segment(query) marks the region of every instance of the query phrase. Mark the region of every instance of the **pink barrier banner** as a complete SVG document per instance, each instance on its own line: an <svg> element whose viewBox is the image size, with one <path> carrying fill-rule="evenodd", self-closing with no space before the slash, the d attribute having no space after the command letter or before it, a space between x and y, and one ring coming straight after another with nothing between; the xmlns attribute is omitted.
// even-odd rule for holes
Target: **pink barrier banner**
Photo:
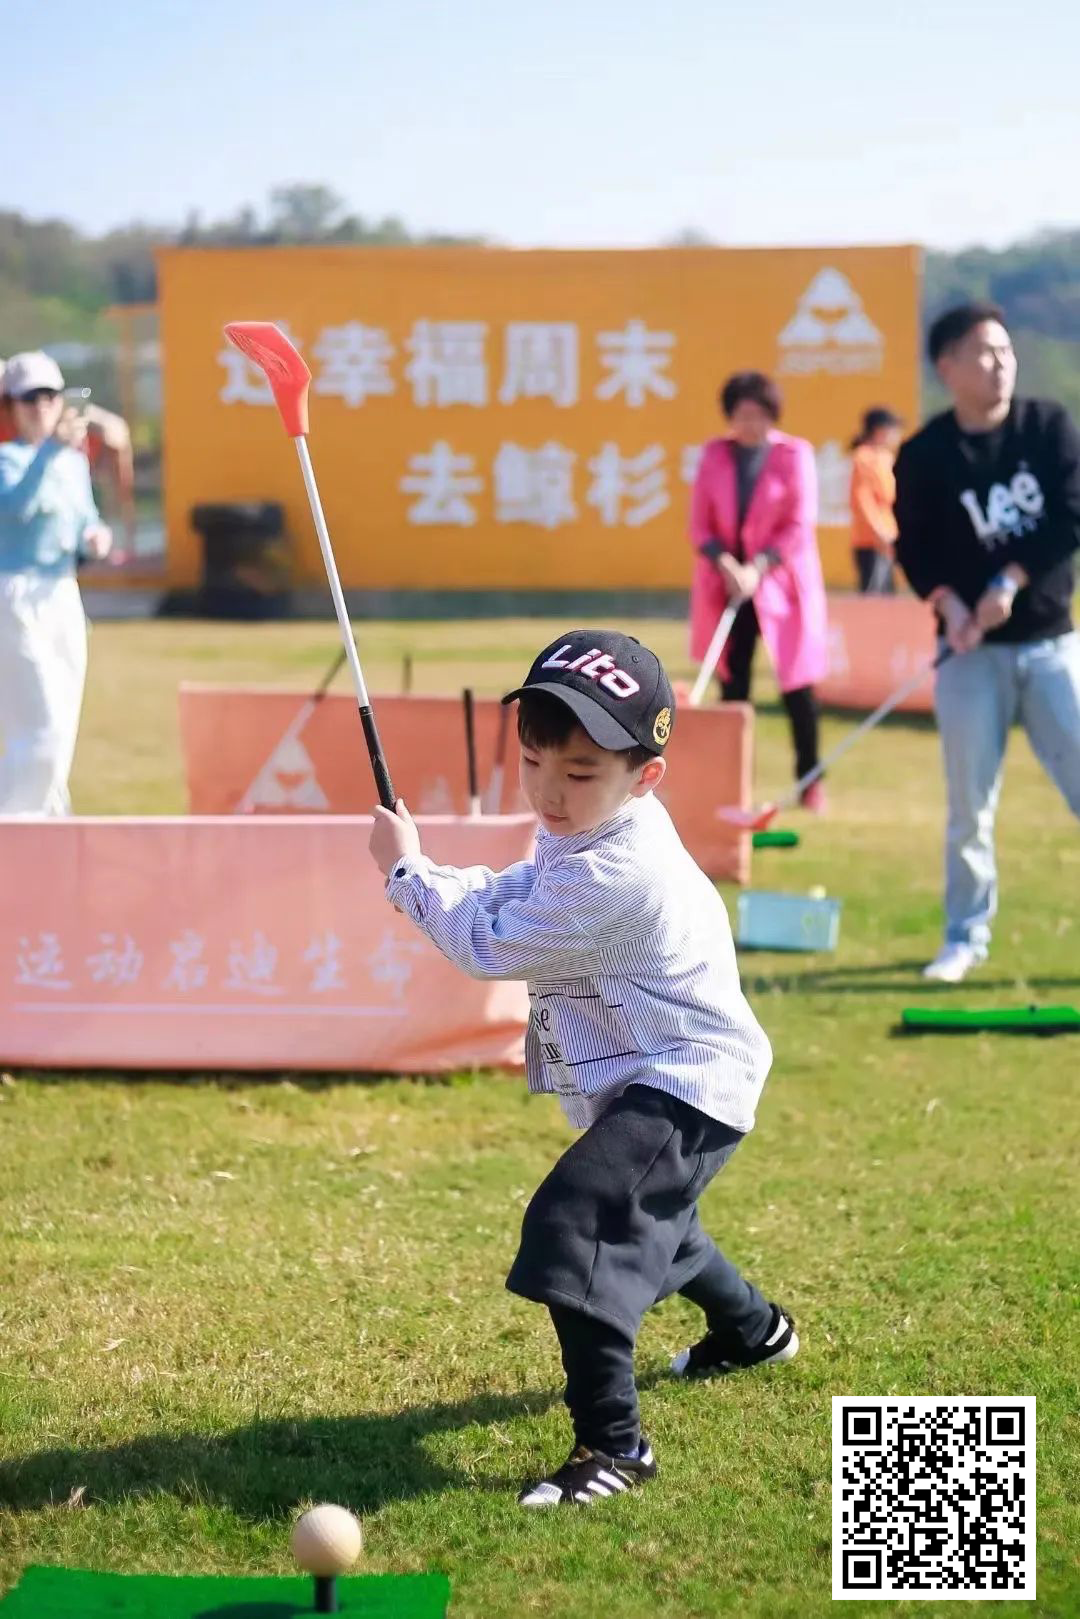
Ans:
<svg viewBox="0 0 1080 1619"><path fill-rule="evenodd" d="M180 728L191 813L229 816L254 784L251 802L256 815L305 813L358 814L371 811L374 791L353 696L333 693L320 702L299 735L287 735L308 694L281 688L183 685L179 689ZM753 715L748 705L730 704L679 712L668 756L670 770L659 793L690 852L711 877L746 883L750 877L750 839L715 819L715 808L722 803L750 807ZM468 808L464 718L459 697L395 695L374 697L377 720L396 789L416 814L465 814ZM474 707L480 792L489 801L501 705L494 699L478 699ZM518 743L511 714L499 808L508 814L524 808L518 788Z"/></svg>
<svg viewBox="0 0 1080 1619"><path fill-rule="evenodd" d="M0 1062L40 1067L119 1069L426 1072L521 1064L529 999L522 983L479 982L465 977L386 902L382 877L366 853L371 817L247 817L243 818L0 820L0 861L5 889L0 917ZM437 816L420 822L425 849L439 862L500 867L529 857L536 827L531 815L469 821Z"/></svg>
<svg viewBox="0 0 1080 1619"><path fill-rule="evenodd" d="M816 689L822 702L839 707L872 710L918 669L928 665L935 652L933 616L927 605L909 594L890 596L829 596L829 673ZM931 677L898 707L902 710L922 712L932 711L933 681Z"/></svg>

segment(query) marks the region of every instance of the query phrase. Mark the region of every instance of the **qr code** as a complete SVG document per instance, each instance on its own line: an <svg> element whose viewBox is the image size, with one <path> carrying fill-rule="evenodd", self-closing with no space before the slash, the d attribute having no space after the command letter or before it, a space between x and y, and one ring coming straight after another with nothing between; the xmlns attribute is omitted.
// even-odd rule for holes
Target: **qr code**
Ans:
<svg viewBox="0 0 1080 1619"><path fill-rule="evenodd" d="M833 1397L833 1599L913 1599L1022 1600L1035 1598L1034 1527L1035 1398L843 1397Z"/></svg>

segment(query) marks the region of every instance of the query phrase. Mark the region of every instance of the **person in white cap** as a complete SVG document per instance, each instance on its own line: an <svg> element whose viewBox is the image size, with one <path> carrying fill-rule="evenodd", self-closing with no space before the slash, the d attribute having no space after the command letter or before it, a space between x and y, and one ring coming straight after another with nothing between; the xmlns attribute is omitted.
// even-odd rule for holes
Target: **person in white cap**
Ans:
<svg viewBox="0 0 1080 1619"><path fill-rule="evenodd" d="M13 415L16 437L0 446L0 814L65 814L70 808L68 785L81 708L87 656L86 624L75 572L78 560L105 558L113 542L110 530L102 523L93 497L88 464L81 450L85 437L85 422L64 407L64 379L55 361L42 352L26 352L8 359L1 383Z"/></svg>

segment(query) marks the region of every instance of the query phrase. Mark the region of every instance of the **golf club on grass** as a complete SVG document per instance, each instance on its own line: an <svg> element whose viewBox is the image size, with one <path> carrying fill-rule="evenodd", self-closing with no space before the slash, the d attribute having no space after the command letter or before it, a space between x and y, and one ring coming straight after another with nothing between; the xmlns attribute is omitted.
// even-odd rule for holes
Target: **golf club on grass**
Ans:
<svg viewBox="0 0 1080 1619"><path fill-rule="evenodd" d="M365 740L381 806L393 810L396 801L387 763L383 752L344 598L306 441L308 429L308 390L311 378L310 370L297 350L274 323L259 321L228 322L223 330L229 341L266 375L285 430L295 443L357 701Z"/></svg>
<svg viewBox="0 0 1080 1619"><path fill-rule="evenodd" d="M478 784L475 732L474 696L471 687L463 690L463 700L465 727L468 789L468 814L472 817L479 816L482 812Z"/></svg>
<svg viewBox="0 0 1080 1619"><path fill-rule="evenodd" d="M870 714L776 801L748 810L735 806L724 806L717 809L716 816L741 830L760 831L768 827L778 814L798 803L805 789L815 781L834 763L893 710L953 654L948 647L943 647L932 660L907 679Z"/></svg>
<svg viewBox="0 0 1080 1619"><path fill-rule="evenodd" d="M501 808L507 746L511 709L509 705L500 705L494 760L490 777L484 798L484 813L491 815L498 814Z"/></svg>
<svg viewBox="0 0 1080 1619"><path fill-rule="evenodd" d="M301 735L345 661L346 653L342 647L312 694L307 698L262 764L242 797L237 803L234 813L245 814L253 810L255 792L263 773L277 754Z"/></svg>
<svg viewBox="0 0 1080 1619"><path fill-rule="evenodd" d="M739 598L729 602L719 620L688 698L688 706L697 708L703 699L720 657L725 647L743 599Z"/></svg>

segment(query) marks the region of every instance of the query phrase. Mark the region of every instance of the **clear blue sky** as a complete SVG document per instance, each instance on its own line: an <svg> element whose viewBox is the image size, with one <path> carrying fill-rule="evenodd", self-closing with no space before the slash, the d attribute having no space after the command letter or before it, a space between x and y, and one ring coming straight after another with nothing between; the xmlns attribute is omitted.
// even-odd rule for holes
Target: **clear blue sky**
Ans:
<svg viewBox="0 0 1080 1619"><path fill-rule="evenodd" d="M93 232L137 218L174 224L196 207L206 219L263 203L277 182L326 182L364 217L398 213L411 228L482 233L511 245L652 245L689 226L729 245L919 241L934 246L999 245L1045 226L1080 224L1080 7L1072 0L903 0L887 6L872 0L762 0L739 7L722 0L248 0L123 0L118 7L71 0L17 0L5 24L5 157L0 207L65 218Z"/></svg>

